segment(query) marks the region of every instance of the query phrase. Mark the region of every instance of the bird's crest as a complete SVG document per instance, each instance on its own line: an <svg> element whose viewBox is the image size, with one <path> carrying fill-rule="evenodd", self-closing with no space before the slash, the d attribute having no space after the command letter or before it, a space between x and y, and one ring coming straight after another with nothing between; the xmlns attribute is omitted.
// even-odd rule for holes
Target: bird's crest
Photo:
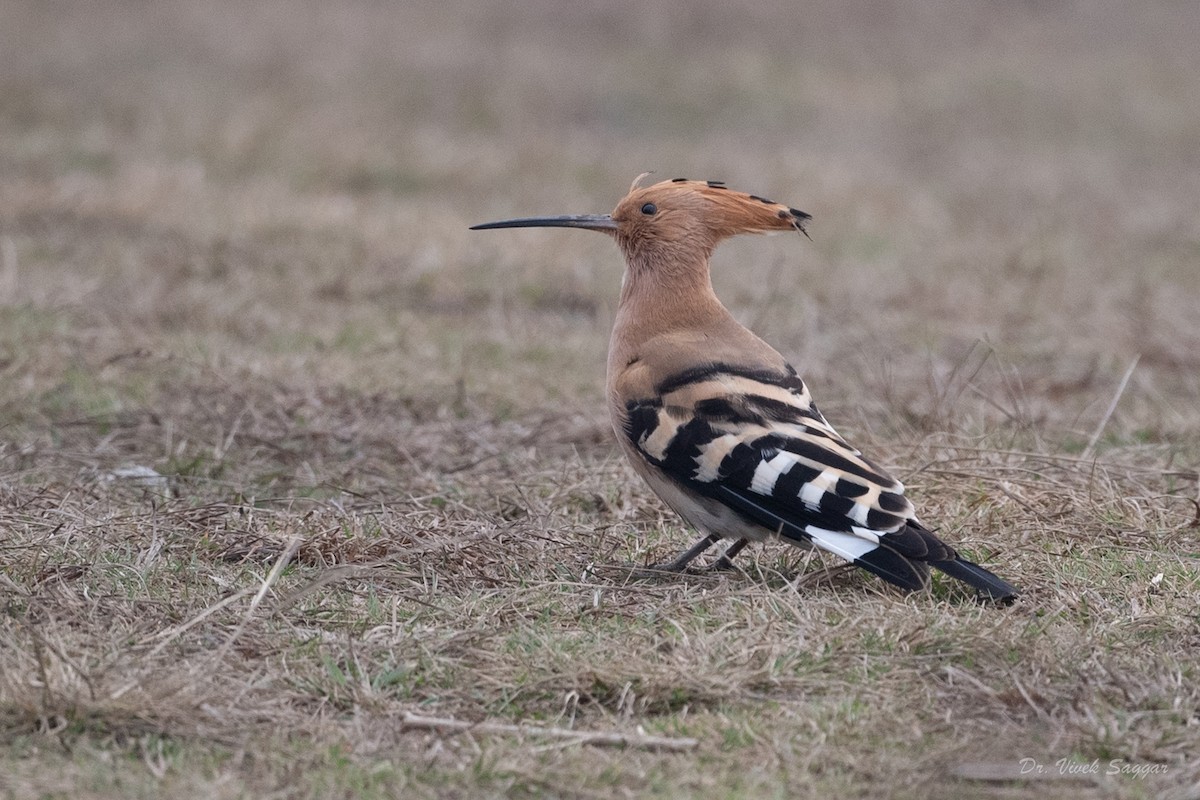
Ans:
<svg viewBox="0 0 1200 800"><path fill-rule="evenodd" d="M742 233L759 233L777 231L794 230L807 235L806 227L811 215L792 207L755 195L729 189L721 180L700 181L678 178L639 188L636 181L628 196L619 203L616 217L623 207L632 212L640 212L649 202L666 213L681 212L698 217L718 239Z"/></svg>
<svg viewBox="0 0 1200 800"><path fill-rule="evenodd" d="M630 193L639 188L643 180L644 180L653 174L653 171L645 171L637 176L633 181L630 187Z"/></svg>

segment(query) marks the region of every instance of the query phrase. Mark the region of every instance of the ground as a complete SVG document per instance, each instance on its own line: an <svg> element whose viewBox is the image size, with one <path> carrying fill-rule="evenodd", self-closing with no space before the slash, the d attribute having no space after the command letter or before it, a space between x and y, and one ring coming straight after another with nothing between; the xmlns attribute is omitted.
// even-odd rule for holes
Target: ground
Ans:
<svg viewBox="0 0 1200 800"><path fill-rule="evenodd" d="M1200 268L1200 5L1026 2L740 3L561 3L159 2L0 5L0 794L4 797L927 797L1192 798L1200 795L1200 504ZM1012 608L985 607L946 581L908 597L825 558L774 545L750 548L735 573L642 578L637 571L693 539L619 458L603 407L604 354L620 279L620 255L605 237L576 231L467 231L469 224L518 215L607 212L640 172L719 180L813 213L811 236L745 237L717 253L713 282L734 313L791 358L838 430L905 481L927 524L1024 590Z"/></svg>

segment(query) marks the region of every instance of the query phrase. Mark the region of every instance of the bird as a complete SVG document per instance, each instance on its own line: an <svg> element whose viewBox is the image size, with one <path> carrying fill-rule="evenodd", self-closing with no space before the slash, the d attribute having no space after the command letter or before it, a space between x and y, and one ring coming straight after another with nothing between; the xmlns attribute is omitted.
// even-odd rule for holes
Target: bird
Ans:
<svg viewBox="0 0 1200 800"><path fill-rule="evenodd" d="M750 542L778 540L827 551L910 593L930 586L930 566L971 587L980 600L1009 604L1019 593L1010 583L962 556L921 522L901 482L848 443L820 413L805 382L783 355L736 320L713 292L709 260L718 243L737 234L791 231L806 235L811 215L791 206L728 188L723 181L676 178L642 186L642 174L610 214L528 217L478 224L470 230L534 227L570 227L611 235L624 256L625 268L607 358L606 396L613 430L628 462L665 503L704 537L656 570L679 572L720 540L732 542L709 568L730 569L733 558Z"/></svg>

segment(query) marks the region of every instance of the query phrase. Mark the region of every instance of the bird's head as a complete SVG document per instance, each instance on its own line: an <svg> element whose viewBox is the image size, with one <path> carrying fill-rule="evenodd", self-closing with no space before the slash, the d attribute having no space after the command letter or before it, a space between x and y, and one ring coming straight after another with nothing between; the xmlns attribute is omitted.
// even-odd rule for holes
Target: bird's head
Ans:
<svg viewBox="0 0 1200 800"><path fill-rule="evenodd" d="M474 225L471 230L519 227L572 227L604 232L614 236L631 266L688 260L705 262L717 244L725 238L742 233L761 233L790 230L805 233L805 225L812 218L809 214L761 197L728 189L723 182L676 179L640 187L641 176L611 214L524 218Z"/></svg>

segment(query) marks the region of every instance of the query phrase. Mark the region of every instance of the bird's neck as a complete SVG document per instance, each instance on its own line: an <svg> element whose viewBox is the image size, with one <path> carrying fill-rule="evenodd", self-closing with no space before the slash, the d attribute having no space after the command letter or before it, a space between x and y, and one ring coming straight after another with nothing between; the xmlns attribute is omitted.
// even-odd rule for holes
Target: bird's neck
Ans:
<svg viewBox="0 0 1200 800"><path fill-rule="evenodd" d="M636 356L638 347L657 336L693 329L707 329L717 322L733 319L715 294L710 279L708 259L701 262L644 264L631 259L627 264L614 326L610 355L615 362L621 363Z"/></svg>
<svg viewBox="0 0 1200 800"><path fill-rule="evenodd" d="M638 312L638 316L655 323L668 325L686 323L702 323L707 315L724 309L713 290L708 257L683 260L663 258L652 261L640 259L628 259L623 279L619 307Z"/></svg>

